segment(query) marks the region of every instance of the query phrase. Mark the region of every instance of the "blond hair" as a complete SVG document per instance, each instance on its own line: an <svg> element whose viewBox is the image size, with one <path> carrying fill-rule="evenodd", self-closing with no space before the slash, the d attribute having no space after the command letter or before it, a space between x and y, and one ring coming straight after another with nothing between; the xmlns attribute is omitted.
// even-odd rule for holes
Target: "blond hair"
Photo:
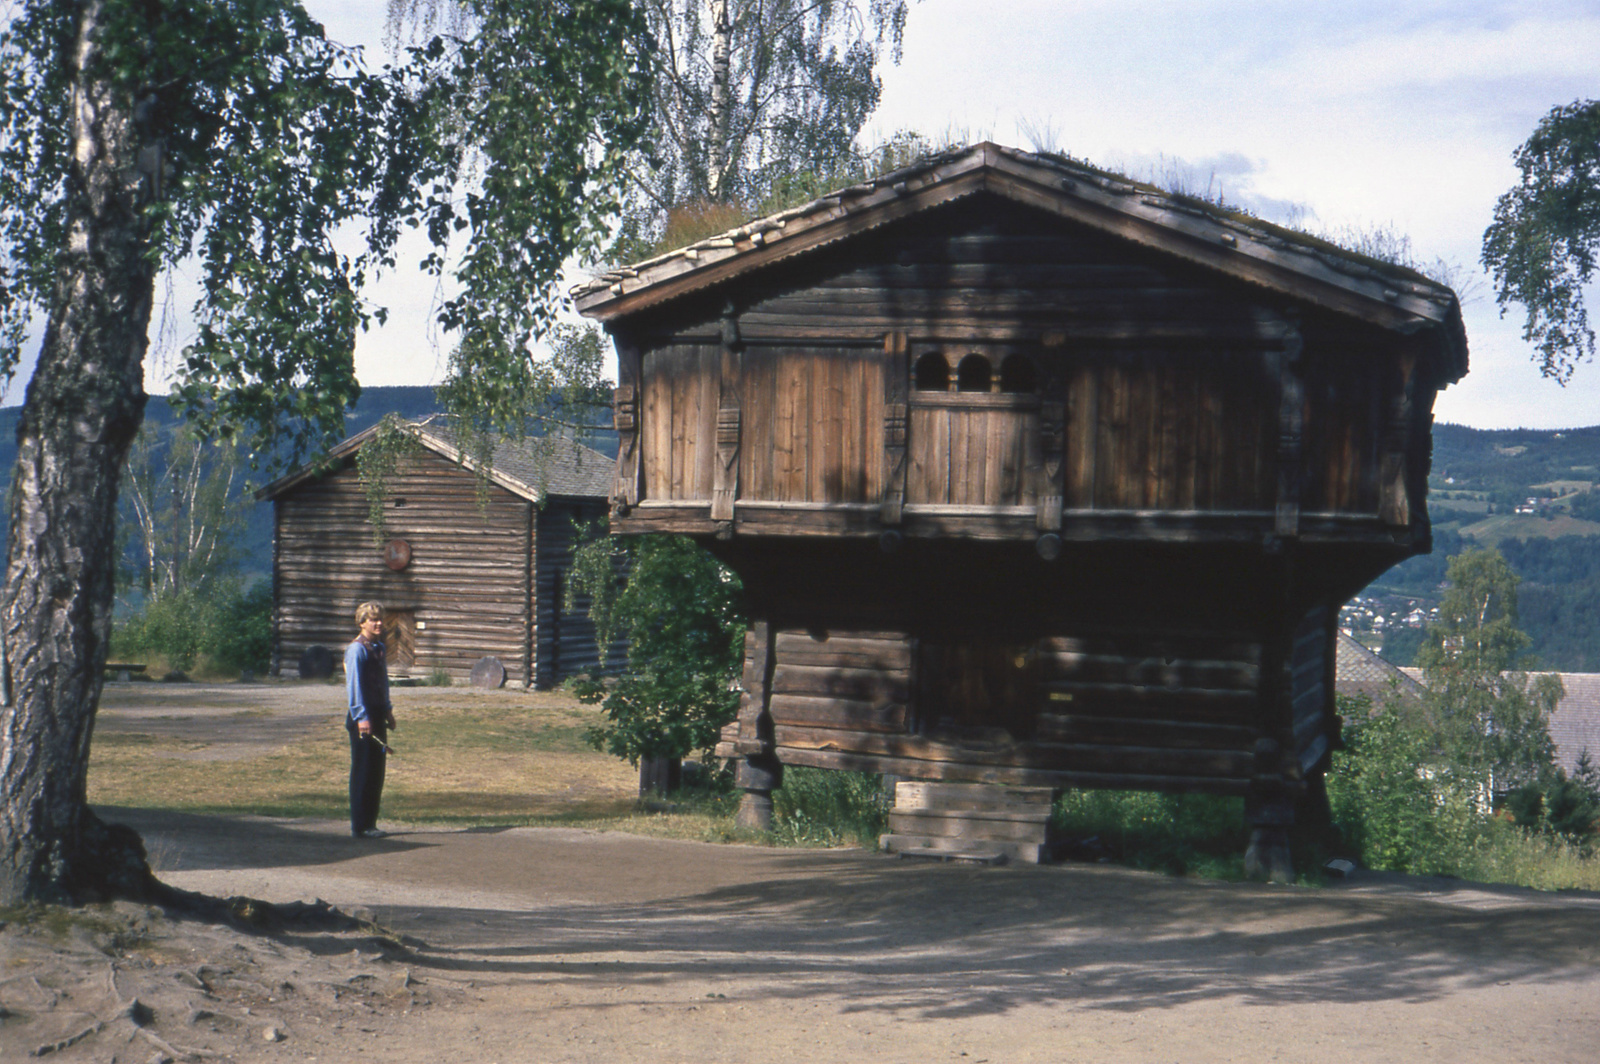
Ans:
<svg viewBox="0 0 1600 1064"><path fill-rule="evenodd" d="M384 612L382 604L375 601L366 601L358 605L355 611L355 623L358 628L369 619L381 619Z"/></svg>

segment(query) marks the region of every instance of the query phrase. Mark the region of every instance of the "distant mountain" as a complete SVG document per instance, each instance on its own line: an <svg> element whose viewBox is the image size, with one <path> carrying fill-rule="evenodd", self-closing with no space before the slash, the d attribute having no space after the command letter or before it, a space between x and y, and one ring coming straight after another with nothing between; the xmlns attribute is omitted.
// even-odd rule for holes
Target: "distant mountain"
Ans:
<svg viewBox="0 0 1600 1064"><path fill-rule="evenodd" d="M1600 447L1600 426L1567 430L1479 430L1451 424L1435 425L1429 510L1434 530L1434 553L1397 565L1362 593L1367 597L1416 600L1428 606L1437 604L1449 557L1467 548L1497 546L1523 581L1519 589L1520 624L1533 641L1529 655L1542 667L1575 672L1600 671ZM1402 629L1386 634L1383 654L1401 664L1409 664L1421 633Z"/></svg>

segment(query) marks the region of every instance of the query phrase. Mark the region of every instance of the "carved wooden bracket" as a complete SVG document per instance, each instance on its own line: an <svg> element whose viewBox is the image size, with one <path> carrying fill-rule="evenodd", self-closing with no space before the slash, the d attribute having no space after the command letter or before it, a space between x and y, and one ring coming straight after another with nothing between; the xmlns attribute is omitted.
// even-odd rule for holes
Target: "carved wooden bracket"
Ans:
<svg viewBox="0 0 1600 1064"><path fill-rule="evenodd" d="M1389 404L1389 414L1384 431L1384 445L1380 473L1379 517L1390 527L1407 527L1412 523L1407 476L1407 449L1413 429L1416 355L1408 352L1400 358L1398 382Z"/></svg>
<svg viewBox="0 0 1600 1064"><path fill-rule="evenodd" d="M716 442L717 461L713 474L714 481L710 516L712 520L731 521L734 516L734 506L738 484L738 464L741 429L741 410L736 406L719 408L717 415Z"/></svg>
<svg viewBox="0 0 1600 1064"><path fill-rule="evenodd" d="M638 443L638 407L636 385L631 382L618 384L614 392L614 426L619 436L619 448L617 464L617 481L614 493L614 500L624 508L638 505L639 460Z"/></svg>
<svg viewBox="0 0 1600 1064"><path fill-rule="evenodd" d="M1037 494L1037 527L1040 531L1053 532L1061 529L1064 488L1064 469L1066 425L1065 405L1060 401L1044 401L1040 408L1040 433L1042 464Z"/></svg>
<svg viewBox="0 0 1600 1064"><path fill-rule="evenodd" d="M1274 533L1281 538L1298 537L1301 494L1305 391L1300 365L1303 342L1300 332L1292 325L1277 359L1280 387L1277 456L1278 482Z"/></svg>
<svg viewBox="0 0 1600 1064"><path fill-rule="evenodd" d="M898 525L902 522L906 477L908 434L908 341L905 332L894 332L885 337L884 384L884 411L885 479L879 519L886 525Z"/></svg>

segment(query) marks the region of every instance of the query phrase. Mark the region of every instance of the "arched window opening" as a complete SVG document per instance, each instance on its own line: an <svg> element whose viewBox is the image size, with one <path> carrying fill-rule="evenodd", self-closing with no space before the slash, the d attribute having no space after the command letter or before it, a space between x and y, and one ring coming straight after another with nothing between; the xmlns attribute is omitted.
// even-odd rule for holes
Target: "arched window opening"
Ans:
<svg viewBox="0 0 1600 1064"><path fill-rule="evenodd" d="M981 355L971 354L963 358L957 367L957 390L961 392L987 392L991 390L992 372L988 359Z"/></svg>
<svg viewBox="0 0 1600 1064"><path fill-rule="evenodd" d="M920 391L948 391L950 371L948 362L942 353L935 352L924 355L918 359L915 369L915 388Z"/></svg>
<svg viewBox="0 0 1600 1064"><path fill-rule="evenodd" d="M1013 353L1002 362L1000 373L1000 391L1010 393L1031 393L1038 390L1037 371L1032 361L1024 356Z"/></svg>

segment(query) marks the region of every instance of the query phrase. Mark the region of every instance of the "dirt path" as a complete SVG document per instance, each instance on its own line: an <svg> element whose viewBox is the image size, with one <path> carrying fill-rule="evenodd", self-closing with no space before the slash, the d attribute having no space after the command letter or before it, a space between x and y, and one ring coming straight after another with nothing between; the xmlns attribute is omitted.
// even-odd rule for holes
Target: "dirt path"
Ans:
<svg viewBox="0 0 1600 1064"><path fill-rule="evenodd" d="M968 868L900 861L863 852L770 850L550 829L410 832L374 844L350 841L339 825L113 812L139 828L167 864L170 883L215 894L247 893L279 902L320 897L348 909L364 907L415 943L410 954L387 962L433 996L427 1007L379 1007L354 1032L313 1019L311 1009L286 1022L284 1042L242 1050L261 1059L436 1061L812 1061L1313 1060L1592 1061L1600 1035L1600 899L1377 876L1327 890L1283 889L1182 880L1099 866Z"/></svg>
<svg viewBox="0 0 1600 1064"><path fill-rule="evenodd" d="M369 928L287 927L256 935L119 907L98 926L73 926L53 936L41 928L0 927L0 1061L89 1032L51 1057L68 1062L182 1059L190 1049L247 1061L539 1062L1056 1061L1594 1061L1600 1040L1600 895L1559 895L1372 874L1322 890L1191 881L1094 865L993 868L932 865L857 851L806 851L668 841L566 829L414 830L372 842L351 840L343 823L104 810L140 829L166 882L217 896L248 895L281 903L321 899L393 929L387 941ZM206 715L148 705L113 726L148 731ZM284 733L252 734L246 717L229 714L230 732L244 748Z"/></svg>

